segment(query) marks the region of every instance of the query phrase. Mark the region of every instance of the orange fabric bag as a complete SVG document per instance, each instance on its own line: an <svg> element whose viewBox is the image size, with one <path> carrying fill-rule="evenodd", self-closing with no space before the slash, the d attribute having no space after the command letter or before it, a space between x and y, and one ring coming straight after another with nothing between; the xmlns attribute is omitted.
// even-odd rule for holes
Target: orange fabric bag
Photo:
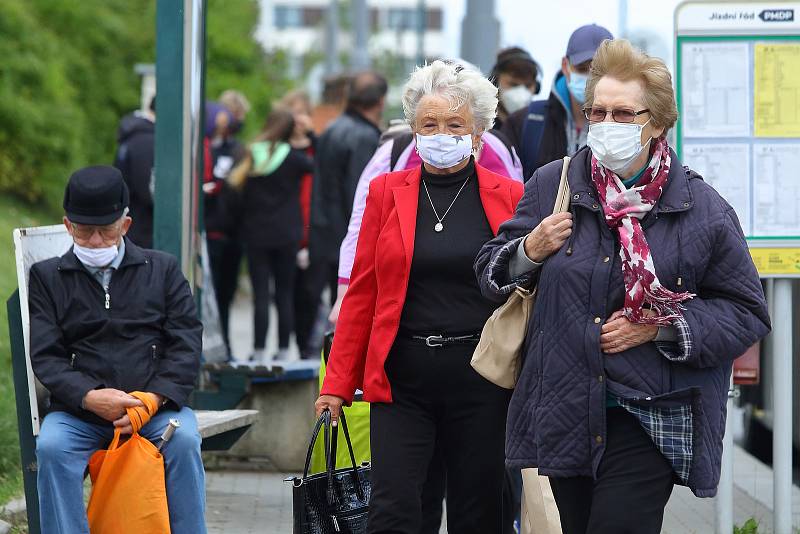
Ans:
<svg viewBox="0 0 800 534"><path fill-rule="evenodd" d="M147 393L135 392L131 394L143 402L145 407L129 408L127 413L131 420L133 435L120 446L120 433L117 428L108 450L97 451L89 460L89 471L93 486L87 512L91 534L170 534L170 529L166 493L163 457L152 443L138 433L158 409L155 399Z"/></svg>

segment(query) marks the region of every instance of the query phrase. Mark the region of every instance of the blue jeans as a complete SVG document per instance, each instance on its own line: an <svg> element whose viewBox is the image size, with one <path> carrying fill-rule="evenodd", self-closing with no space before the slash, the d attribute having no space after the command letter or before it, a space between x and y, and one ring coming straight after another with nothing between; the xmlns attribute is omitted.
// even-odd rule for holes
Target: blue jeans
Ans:
<svg viewBox="0 0 800 534"><path fill-rule="evenodd" d="M86 422L66 412L52 412L45 417L37 442L38 476L41 528L45 534L90 534L83 497L83 481L89 458L96 451L107 446L113 436L113 427ZM205 475L200 452L201 438L198 431L196 418L191 409L185 407L180 412L170 411L158 412L139 434L156 443L171 418L177 418L182 424L162 450L165 466L166 489L170 519L171 534L205 534Z"/></svg>

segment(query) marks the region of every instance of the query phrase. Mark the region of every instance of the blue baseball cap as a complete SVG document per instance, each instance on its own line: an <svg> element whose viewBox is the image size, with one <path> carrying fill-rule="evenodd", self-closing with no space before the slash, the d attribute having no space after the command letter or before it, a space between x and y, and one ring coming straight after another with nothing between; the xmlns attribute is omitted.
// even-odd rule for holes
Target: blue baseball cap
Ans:
<svg viewBox="0 0 800 534"><path fill-rule="evenodd" d="M592 59L601 43L606 39L610 40L614 38L610 31L603 27L595 24L589 24L581 27L574 31L570 37L567 48L566 57L572 65L578 65Z"/></svg>

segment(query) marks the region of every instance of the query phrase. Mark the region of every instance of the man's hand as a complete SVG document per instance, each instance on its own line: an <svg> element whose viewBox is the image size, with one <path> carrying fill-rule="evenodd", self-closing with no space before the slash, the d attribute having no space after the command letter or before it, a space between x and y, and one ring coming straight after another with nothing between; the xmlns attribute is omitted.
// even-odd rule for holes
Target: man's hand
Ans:
<svg viewBox="0 0 800 534"><path fill-rule="evenodd" d="M120 418L114 421L113 423L115 427L120 428L121 435L129 435L133 433L132 425L129 417L127 413ZM164 399L161 395L154 393L147 393L155 399L157 408L156 411L162 406Z"/></svg>
<svg viewBox="0 0 800 534"><path fill-rule="evenodd" d="M646 324L638 324L630 322L621 310L613 313L603 326L601 330L600 343L602 351L608 354L617 354L651 341L655 339L658 333L658 326ZM652 313L645 309L644 314Z"/></svg>
<svg viewBox="0 0 800 534"><path fill-rule="evenodd" d="M525 253L529 259L537 263L541 263L551 255L559 250L570 236L572 232L573 221L572 220L572 214L568 212L564 212L551 215L542 220L530 233L524 241Z"/></svg>
<svg viewBox="0 0 800 534"><path fill-rule="evenodd" d="M134 397L122 391L111 388L90 390L83 399L83 408L89 411L108 421L114 422L126 415L126 408L142 406L142 402Z"/></svg>

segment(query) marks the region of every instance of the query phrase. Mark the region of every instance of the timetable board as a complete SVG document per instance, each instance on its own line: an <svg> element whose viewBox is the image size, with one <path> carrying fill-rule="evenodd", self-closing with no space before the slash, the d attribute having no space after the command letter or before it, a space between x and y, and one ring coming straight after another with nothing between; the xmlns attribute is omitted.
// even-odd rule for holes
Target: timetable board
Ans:
<svg viewBox="0 0 800 534"><path fill-rule="evenodd" d="M683 163L702 175L735 209L761 277L800 276L800 2L734 2L688 1L676 8L675 24L676 90L680 118L677 125L677 151Z"/></svg>

